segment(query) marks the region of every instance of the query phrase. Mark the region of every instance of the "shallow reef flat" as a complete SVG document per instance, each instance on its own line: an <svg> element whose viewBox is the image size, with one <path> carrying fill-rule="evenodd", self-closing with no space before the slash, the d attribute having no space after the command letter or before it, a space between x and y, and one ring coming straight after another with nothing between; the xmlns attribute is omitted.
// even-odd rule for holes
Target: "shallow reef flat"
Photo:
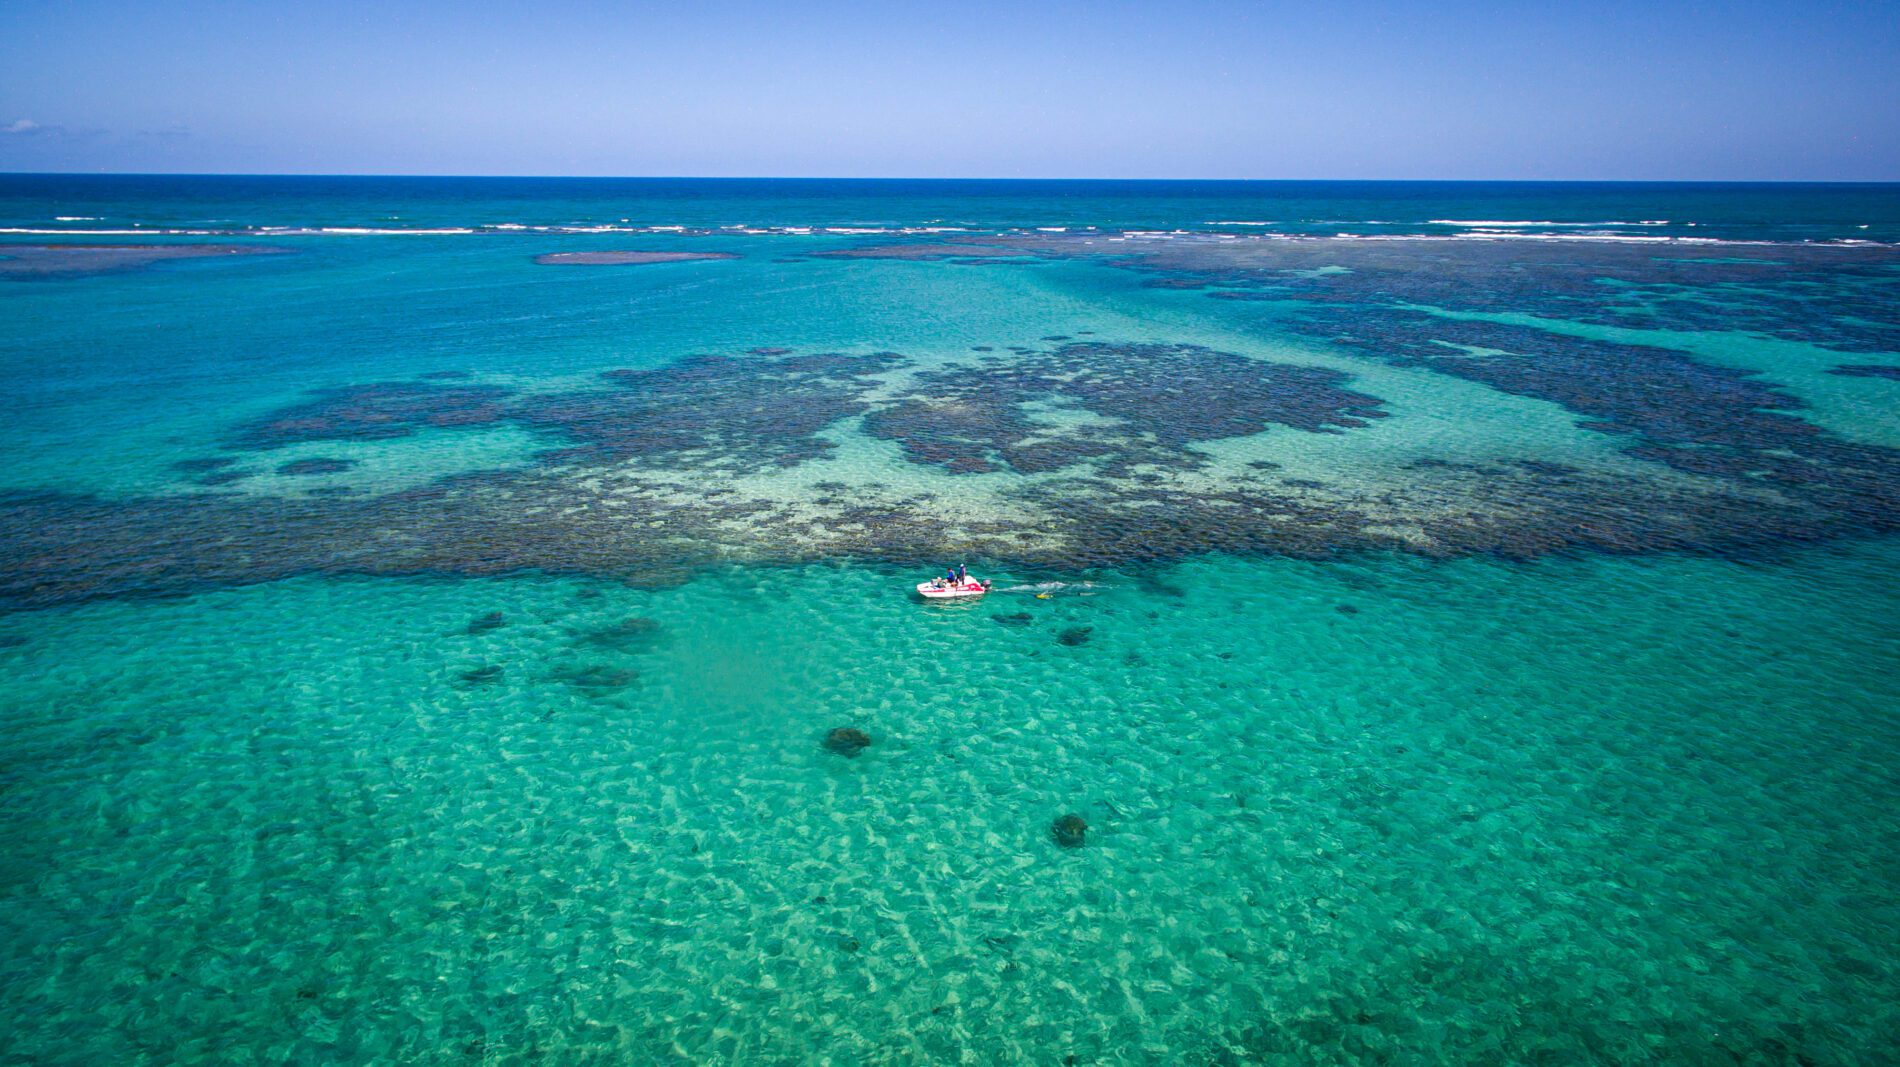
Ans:
<svg viewBox="0 0 1900 1067"><path fill-rule="evenodd" d="M118 244L71 244L41 245L0 243L0 278L64 278L133 270L164 262L215 257L284 254L290 250L257 245L170 244L154 245Z"/></svg>
<svg viewBox="0 0 1900 1067"><path fill-rule="evenodd" d="M0 494L0 534L20 548L0 561L0 596L23 606L130 593L166 593L308 573L609 573L632 581L670 581L712 560L787 562L839 557L906 565L956 556L1010 566L1075 570L1220 552L1335 558L1366 550L1526 559L1563 552L1763 554L1790 543L1889 532L1900 518L1900 457L1878 398L1893 372L1896 252L1888 247L1664 243L1476 240L1168 237L1100 234L995 234L855 243L792 237L804 257L734 265L707 309L766 285L811 301L806 274L880 293L916 293L920 311L960 318L980 310L955 303L977 257L1036 283L973 290L1046 302L1067 291L1119 310L1120 318L915 354L863 345L822 349L764 336L745 346L548 379L441 369L409 378L328 382L270 410L252 410L171 464L171 484L104 496L58 489ZM437 455L478 440L509 463L391 481L397 449L424 442ZM1803 370L1784 387L1771 360L1722 360L1720 326L1801 351ZM729 252L564 251L561 256L701 258Z"/></svg>
<svg viewBox="0 0 1900 1067"><path fill-rule="evenodd" d="M1405 334L1367 343L1344 335L1335 344L1380 360L1543 399L1575 415L1578 435L1609 435L1603 461L1408 458L1367 474L1322 476L1263 457L1291 438L1408 432L1405 408L1355 388L1343 372L1184 345L1075 341L974 354L961 365L921 367L897 353L802 353L776 346L600 375L592 387L540 392L449 377L335 387L236 427L204 457L179 463L179 492L118 500L46 493L0 496L0 528L17 547L0 572L0 591L26 604L122 593L168 592L303 573L495 573L512 569L654 577L713 560L797 561L838 556L907 564L964 554L1008 565L1069 570L1222 551L1322 558L1390 548L1438 557L1484 552L1524 559L1564 550L1749 552L1795 541L1890 529L1900 512L1894 451L1839 439L1798 418L1798 403L1752 376L1691 361L1676 353L1554 337L1538 330L1439 319L1408 310ZM278 450L485 429L510 426L545 444L529 467L464 474L398 492L360 491L332 482L323 500L202 491L238 482ZM281 474L344 475L354 463L320 454L276 465Z"/></svg>

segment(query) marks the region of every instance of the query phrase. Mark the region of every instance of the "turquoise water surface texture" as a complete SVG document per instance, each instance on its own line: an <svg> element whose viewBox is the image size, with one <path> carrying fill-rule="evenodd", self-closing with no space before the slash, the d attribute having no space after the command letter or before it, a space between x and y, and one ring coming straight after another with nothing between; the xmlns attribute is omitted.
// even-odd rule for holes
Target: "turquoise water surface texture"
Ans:
<svg viewBox="0 0 1900 1067"><path fill-rule="evenodd" d="M1900 186L222 178L0 176L0 1060L23 1063L1881 1063L1900 1055ZM956 563L994 582L981 601L923 603L914 585Z"/></svg>

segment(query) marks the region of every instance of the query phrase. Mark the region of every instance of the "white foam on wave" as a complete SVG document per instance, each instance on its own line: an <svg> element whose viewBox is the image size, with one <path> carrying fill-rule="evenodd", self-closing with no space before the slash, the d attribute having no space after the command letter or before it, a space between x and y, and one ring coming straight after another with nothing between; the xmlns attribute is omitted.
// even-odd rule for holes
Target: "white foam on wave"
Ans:
<svg viewBox="0 0 1900 1067"><path fill-rule="evenodd" d="M1111 584L1088 581L1071 582L1053 581L1038 582L996 587L991 591L1001 593L1028 592L1043 594L1052 594L1060 592L1072 592L1088 596L1092 591L1116 588Z"/></svg>
<svg viewBox="0 0 1900 1067"><path fill-rule="evenodd" d="M63 222L92 221L99 221L101 217L85 216L56 216L54 221Z"/></svg>
<svg viewBox="0 0 1900 1067"><path fill-rule="evenodd" d="M380 236L385 235L408 236L459 235L471 234L478 231L471 228L386 228L364 227L320 227L315 229L287 230L281 232L292 234L311 234L353 236Z"/></svg>
<svg viewBox="0 0 1900 1067"><path fill-rule="evenodd" d="M1434 219L1426 221L1428 225L1445 226L1458 226L1478 228L1528 228L1545 227L1568 228L1633 227L1667 225L1669 220L1646 220L1638 222L1617 221L1573 222L1546 220L1472 220Z"/></svg>
<svg viewBox="0 0 1900 1067"><path fill-rule="evenodd" d="M1432 235L1423 234L1335 235L1340 239L1371 241L1437 241L1441 242L1498 241L1593 243L1620 243L1662 245L1715 245L1766 246L1784 243L1766 240L1743 240L1657 235L1644 235L1591 232L1581 233L1530 233L1502 230L1477 230L1469 233ZM1798 242L1804 244L1837 244L1842 242Z"/></svg>
<svg viewBox="0 0 1900 1067"><path fill-rule="evenodd" d="M1599 231L1547 233L1483 229L1459 233L1406 233L1362 234L1347 232L1323 234L1277 232L1242 234L1207 232L1185 234L1181 231L1129 231L1104 237L1109 242L1127 241L1132 238L1172 239L1182 237L1211 244L1218 243L1283 241L1302 242L1471 242L1494 241L1634 244L1666 246L1746 246L1753 247L1795 245L1806 247L1851 247L1855 246L1900 247L1900 243L1884 242L1853 238L1821 240L1783 241L1764 239L1730 239L1653 234L1621 234Z"/></svg>
<svg viewBox="0 0 1900 1067"><path fill-rule="evenodd" d="M101 229L0 227L0 234L82 236L198 236L233 235L234 231L181 229Z"/></svg>
<svg viewBox="0 0 1900 1067"><path fill-rule="evenodd" d="M1250 221L1210 222L1206 226L1249 226L1247 233L1206 229L1102 229L1096 226L1046 226L991 229L951 226L916 226L730 225L708 229L677 224L622 225L490 223L472 227L261 226L244 228L78 227L0 227L2 235L98 237L175 236L278 237L287 236L439 236L507 233L798 236L838 236L842 237L974 233L1080 241L1129 241L1202 240L1215 242L1290 240L1393 241L1538 241L1755 246L1793 244L1812 246L1897 246L1893 243L1854 237L1824 240L1725 239L1660 233L1620 232L1606 227L1668 225L1667 220L1646 220L1641 223L1562 223L1521 220L1432 220L1432 225L1464 227L1460 230L1370 233L1342 230L1332 234L1259 229L1271 223ZM1859 224L1857 230L1870 230L1870 224Z"/></svg>

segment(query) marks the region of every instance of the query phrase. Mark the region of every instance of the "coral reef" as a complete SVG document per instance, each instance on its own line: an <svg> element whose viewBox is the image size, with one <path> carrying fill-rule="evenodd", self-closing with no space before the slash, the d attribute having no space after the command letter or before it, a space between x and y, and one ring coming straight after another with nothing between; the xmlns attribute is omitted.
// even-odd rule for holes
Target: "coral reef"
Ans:
<svg viewBox="0 0 1900 1067"><path fill-rule="evenodd" d="M840 727L829 730L822 743L826 750L836 754L848 757L855 757L873 742L871 737L863 731L848 727Z"/></svg>
<svg viewBox="0 0 1900 1067"><path fill-rule="evenodd" d="M1086 843L1087 824L1081 815L1071 813L1059 817L1051 824L1051 834L1055 842L1062 847L1071 848L1080 847Z"/></svg>

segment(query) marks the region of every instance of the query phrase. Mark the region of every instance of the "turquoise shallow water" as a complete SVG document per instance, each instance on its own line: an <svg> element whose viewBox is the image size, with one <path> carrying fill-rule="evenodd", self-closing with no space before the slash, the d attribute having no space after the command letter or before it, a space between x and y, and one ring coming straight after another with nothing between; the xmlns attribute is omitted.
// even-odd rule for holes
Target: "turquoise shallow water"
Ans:
<svg viewBox="0 0 1900 1067"><path fill-rule="evenodd" d="M893 594L906 576L849 567L722 571L660 593L551 580L290 582L157 605L107 604L40 615L7 659L10 1045L25 1058L394 1059L912 1060L1184 1062L1284 1056L1324 1063L1374 1059L1772 1061L1786 1048L1824 1062L1867 1062L1893 1042L1894 856L1893 549L1860 546L1762 567L1694 560L1431 564L1390 558L1345 565L1215 560L967 606L922 607ZM862 727L874 743L854 760L821 749L826 729ZM1048 823L1073 810L1090 823L1085 848L1056 848ZM624 688L590 690L570 679L588 666L639 672ZM480 666L504 668L492 685L456 684ZM502 627L462 632L492 610Z"/></svg>
<svg viewBox="0 0 1900 1067"><path fill-rule="evenodd" d="M1878 1063L1900 1051L1900 807L1900 260L1894 188L547 182L10 178L0 178L0 1029L8 1062ZM964 559L999 588L979 604L924 604L907 594L933 568ZM580 250L731 255L622 266L544 265L535 256ZM841 726L872 738L856 757L823 744ZM1080 848L1051 834L1069 813L1088 824Z"/></svg>

